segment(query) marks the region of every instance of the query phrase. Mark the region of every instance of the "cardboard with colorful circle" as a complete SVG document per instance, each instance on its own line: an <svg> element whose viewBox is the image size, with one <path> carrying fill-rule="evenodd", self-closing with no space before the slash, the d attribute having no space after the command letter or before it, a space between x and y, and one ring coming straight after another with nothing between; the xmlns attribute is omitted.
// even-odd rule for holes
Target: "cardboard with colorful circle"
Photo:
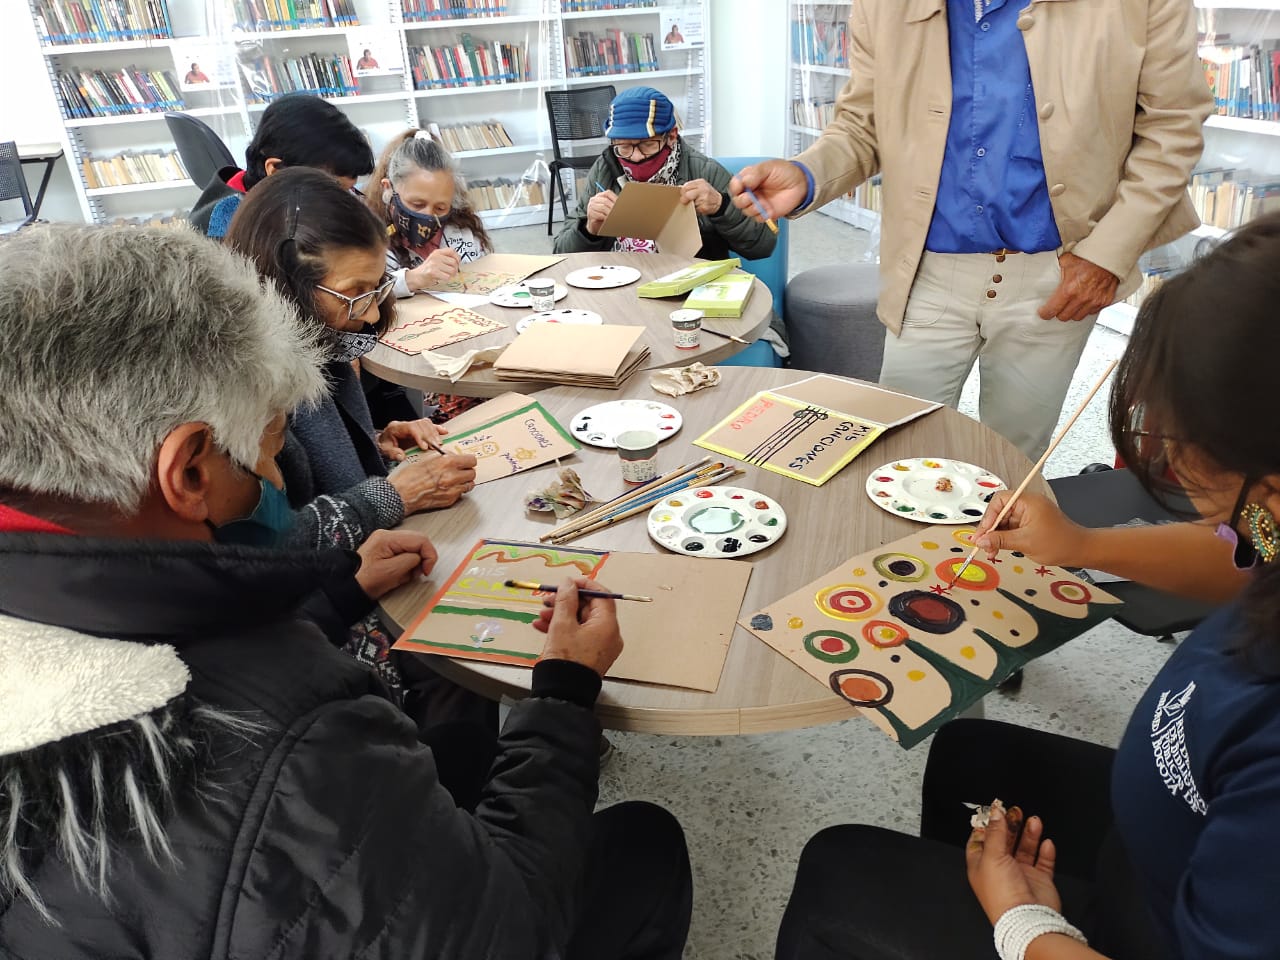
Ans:
<svg viewBox="0 0 1280 960"><path fill-rule="evenodd" d="M965 710L1026 663L1054 649L1117 613L1121 601L1062 569L1038 564L1017 553L1004 553L993 561L978 557L948 589L971 546L972 527L933 527L853 558L821 578L741 622L743 626L866 715L904 748L910 748Z"/></svg>
<svg viewBox="0 0 1280 960"><path fill-rule="evenodd" d="M866 482L866 492L874 504L895 515L929 524L974 524L984 515L987 503L995 493L1006 488L1004 481L981 467L961 461L924 457L893 461L872 471Z"/></svg>

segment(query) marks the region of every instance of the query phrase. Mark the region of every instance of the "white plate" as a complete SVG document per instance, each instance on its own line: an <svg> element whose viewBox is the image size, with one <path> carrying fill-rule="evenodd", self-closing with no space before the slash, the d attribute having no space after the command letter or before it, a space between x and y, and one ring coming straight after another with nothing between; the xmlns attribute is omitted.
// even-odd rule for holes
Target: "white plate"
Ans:
<svg viewBox="0 0 1280 960"><path fill-rule="evenodd" d="M516 326L517 333L523 333L532 325L536 323L556 323L572 325L602 325L603 319L599 314L589 311L565 308L560 310L556 310L531 314L521 319Z"/></svg>
<svg viewBox="0 0 1280 960"><path fill-rule="evenodd" d="M675 435L682 428L682 417L676 409L664 403L640 399L627 399L596 404L581 411L569 424L570 433L583 444L606 448L616 448L615 437L629 430L651 430L657 433L661 441Z"/></svg>
<svg viewBox="0 0 1280 960"><path fill-rule="evenodd" d="M525 280L518 284L500 288L489 295L489 302L495 305L503 307L530 307L531 297L527 288L529 280ZM555 286L554 301L559 302L569 294L566 286L556 282Z"/></svg>
<svg viewBox="0 0 1280 960"><path fill-rule="evenodd" d="M785 532L787 524L786 514L776 501L755 491L730 486L694 488L664 498L653 507L647 518L648 530L652 539L667 549L690 556L712 558L733 558L753 554L776 543Z"/></svg>
<svg viewBox="0 0 1280 960"><path fill-rule="evenodd" d="M571 286L588 289L605 289L625 286L640 279L641 273L637 268L621 265L601 265L576 270L567 275L566 282Z"/></svg>
<svg viewBox="0 0 1280 960"><path fill-rule="evenodd" d="M891 462L874 470L867 479L866 490L871 500L883 509L898 516L930 524L974 524L981 518L992 495L1006 488L1004 481L980 467L968 463L940 458L913 458Z"/></svg>

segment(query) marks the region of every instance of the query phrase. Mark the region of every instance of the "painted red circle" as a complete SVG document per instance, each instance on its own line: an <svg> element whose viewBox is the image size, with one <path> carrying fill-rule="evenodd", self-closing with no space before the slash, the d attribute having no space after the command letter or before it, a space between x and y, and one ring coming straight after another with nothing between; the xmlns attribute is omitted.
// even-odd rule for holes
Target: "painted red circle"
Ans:
<svg viewBox="0 0 1280 960"><path fill-rule="evenodd" d="M846 649L847 643L835 637L826 637L820 641L818 645L824 652L831 653L839 653Z"/></svg>
<svg viewBox="0 0 1280 960"><path fill-rule="evenodd" d="M1056 581L1050 585L1050 591L1053 596L1060 601L1068 604L1081 605L1088 604L1092 599L1091 591L1085 585L1071 581Z"/></svg>
<svg viewBox="0 0 1280 960"><path fill-rule="evenodd" d="M709 498L714 496L713 492L706 490L697 491L695 495L699 498Z"/></svg>

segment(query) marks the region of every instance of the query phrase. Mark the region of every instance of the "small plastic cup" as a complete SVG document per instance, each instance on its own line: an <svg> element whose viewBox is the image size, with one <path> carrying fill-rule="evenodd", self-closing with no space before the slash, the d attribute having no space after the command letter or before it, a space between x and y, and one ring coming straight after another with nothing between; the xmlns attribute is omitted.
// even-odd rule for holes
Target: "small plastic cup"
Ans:
<svg viewBox="0 0 1280 960"><path fill-rule="evenodd" d="M530 306L534 312L545 312L553 309L555 302L555 282L549 279L541 278L526 280L525 285L530 295Z"/></svg>
<svg viewBox="0 0 1280 960"><path fill-rule="evenodd" d="M618 451L623 481L629 485L640 485L658 477L656 457L660 437L656 432L645 430L635 430L621 433L614 439Z"/></svg>
<svg viewBox="0 0 1280 960"><path fill-rule="evenodd" d="M701 327L703 315L702 311L691 309L674 310L670 315L675 345L678 349L692 350L700 347Z"/></svg>

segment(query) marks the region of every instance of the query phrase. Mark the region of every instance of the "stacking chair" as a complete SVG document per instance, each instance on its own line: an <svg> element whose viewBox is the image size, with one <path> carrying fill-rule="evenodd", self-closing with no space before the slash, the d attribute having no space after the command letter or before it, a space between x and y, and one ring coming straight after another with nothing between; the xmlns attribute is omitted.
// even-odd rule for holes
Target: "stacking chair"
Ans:
<svg viewBox="0 0 1280 960"><path fill-rule="evenodd" d="M547 232L551 235L554 206L558 186L563 215L568 216L566 191L559 178L562 170L588 170L597 159L598 153L587 156L565 156L562 152L561 143L602 138L608 119L610 106L616 94L614 85L601 85L565 90L550 90L545 92L546 106L551 130L554 159L550 165L551 180L548 201ZM606 188L613 189L615 185L609 184Z"/></svg>
<svg viewBox="0 0 1280 960"><path fill-rule="evenodd" d="M22 219L0 220L0 235L12 233L34 221L36 214L28 190L17 147L14 141L0 142L0 202L20 200L23 208Z"/></svg>
<svg viewBox="0 0 1280 960"><path fill-rule="evenodd" d="M196 187L203 188L212 181L216 173L223 167L237 165L234 157L216 132L201 120L182 112L166 112L165 119L183 165Z"/></svg>

